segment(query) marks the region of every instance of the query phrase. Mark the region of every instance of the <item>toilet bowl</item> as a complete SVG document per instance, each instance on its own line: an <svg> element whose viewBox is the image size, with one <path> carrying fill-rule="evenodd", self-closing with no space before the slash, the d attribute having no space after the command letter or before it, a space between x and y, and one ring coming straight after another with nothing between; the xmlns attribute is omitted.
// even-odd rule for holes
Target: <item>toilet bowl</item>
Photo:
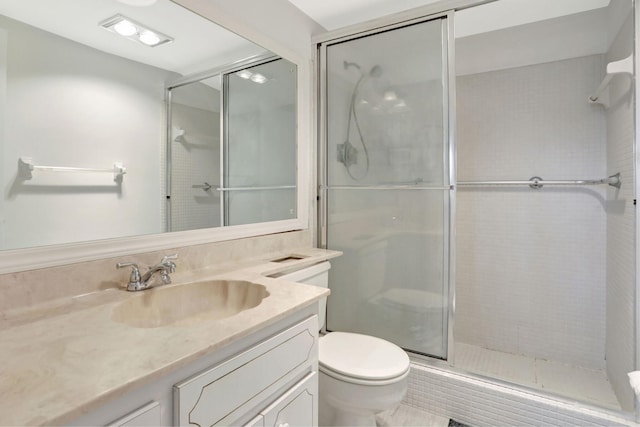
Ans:
<svg viewBox="0 0 640 427"><path fill-rule="evenodd" d="M410 361L408 355L398 346L382 339L370 336L345 332L331 332L321 337L319 343L319 425L324 426L375 426L375 415L398 406L407 392L407 379ZM330 265L327 261L280 277L285 280L319 286L328 287L328 272ZM319 302L319 320L320 328L324 327L326 299Z"/></svg>

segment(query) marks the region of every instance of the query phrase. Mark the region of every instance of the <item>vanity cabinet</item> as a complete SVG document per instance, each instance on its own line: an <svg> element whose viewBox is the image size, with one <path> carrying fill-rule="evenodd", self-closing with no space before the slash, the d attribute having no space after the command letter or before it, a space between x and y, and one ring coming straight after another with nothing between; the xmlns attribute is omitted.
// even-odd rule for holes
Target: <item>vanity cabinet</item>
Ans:
<svg viewBox="0 0 640 427"><path fill-rule="evenodd" d="M251 418L246 425L271 425L308 426L316 424L317 410L317 320L315 316L264 341L226 361L174 385L174 425L184 426L239 425Z"/></svg>
<svg viewBox="0 0 640 427"><path fill-rule="evenodd" d="M278 399L261 413L264 421L262 425L266 427L279 427L312 426L317 425L317 402L318 376L317 372L312 372Z"/></svg>
<svg viewBox="0 0 640 427"><path fill-rule="evenodd" d="M181 367L128 392L68 424L72 426L194 426L233 425L288 427L317 425L318 403L318 333L317 304L313 304L255 332L234 340L228 344Z"/></svg>
<svg viewBox="0 0 640 427"><path fill-rule="evenodd" d="M152 427L161 425L161 412L160 404L154 401L111 423L107 427Z"/></svg>

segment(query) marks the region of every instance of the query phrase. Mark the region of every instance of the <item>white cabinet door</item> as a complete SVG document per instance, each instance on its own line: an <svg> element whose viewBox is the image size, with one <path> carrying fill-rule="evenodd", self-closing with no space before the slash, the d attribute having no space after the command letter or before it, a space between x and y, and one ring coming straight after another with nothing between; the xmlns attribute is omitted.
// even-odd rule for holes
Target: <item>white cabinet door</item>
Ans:
<svg viewBox="0 0 640 427"><path fill-rule="evenodd" d="M250 413L262 402L266 401L285 385L314 369L317 362L317 317L313 316L274 336L221 364L215 366L174 386L174 405L175 424L181 426L199 426L228 425Z"/></svg>
<svg viewBox="0 0 640 427"><path fill-rule="evenodd" d="M154 401L123 417L111 423L108 427L156 427L161 425L161 417L160 404Z"/></svg>
<svg viewBox="0 0 640 427"><path fill-rule="evenodd" d="M298 427L317 426L317 413L318 399L317 395L318 385L318 377L317 372L311 372L261 413L264 417L264 427Z"/></svg>
<svg viewBox="0 0 640 427"><path fill-rule="evenodd" d="M264 419L263 415L258 415L258 416L254 418L245 424L244 425L243 427L264 427Z"/></svg>

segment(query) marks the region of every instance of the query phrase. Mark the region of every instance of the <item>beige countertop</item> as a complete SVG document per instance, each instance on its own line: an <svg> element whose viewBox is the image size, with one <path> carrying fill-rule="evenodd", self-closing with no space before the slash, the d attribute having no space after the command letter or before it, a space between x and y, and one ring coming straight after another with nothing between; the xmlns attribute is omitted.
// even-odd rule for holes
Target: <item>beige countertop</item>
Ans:
<svg viewBox="0 0 640 427"><path fill-rule="evenodd" d="M56 425L63 424L99 407L112 399L190 363L310 305L328 293L327 289L293 283L264 276L310 265L338 256L340 252L304 248L291 252L305 258L276 262L254 260L212 269L172 274L174 284L138 292L113 289L73 297L13 313L0 313L0 425ZM196 322L182 322L156 328L140 328L117 322L112 318L115 307L131 298L145 298L153 292L160 292L168 286L182 286L190 283L214 278L247 281L263 285L269 294L258 306L223 319L201 314ZM265 255L264 260L276 258Z"/></svg>

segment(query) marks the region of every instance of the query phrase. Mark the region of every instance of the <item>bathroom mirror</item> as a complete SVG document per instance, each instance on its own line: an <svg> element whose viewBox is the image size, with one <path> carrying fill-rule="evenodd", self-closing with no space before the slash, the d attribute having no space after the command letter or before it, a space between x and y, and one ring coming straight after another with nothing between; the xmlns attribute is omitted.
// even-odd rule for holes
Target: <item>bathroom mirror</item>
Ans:
<svg viewBox="0 0 640 427"><path fill-rule="evenodd" d="M263 56L236 63L222 69L180 80L167 88L168 164L167 230L173 231L267 222L296 218L296 65L285 59L271 56Z"/></svg>
<svg viewBox="0 0 640 427"><path fill-rule="evenodd" d="M170 82L250 58L278 56L169 0L0 0L0 129L3 193L0 203L0 272L55 264L60 251L107 254L126 246L130 252L167 246L162 234L168 231L167 189L167 118L165 110L165 90ZM299 215L298 174L286 184L292 186L293 202L286 215L250 218L233 224L243 224L241 228L232 226L215 229L216 223L185 228L192 232L173 233L171 240L175 245L205 242L303 228L304 222ZM296 171L296 136L281 159L292 162L285 167ZM100 242L105 249L84 250L87 242ZM188 188L192 195L199 196L203 189L190 187L201 183L193 181ZM34 253L38 253L42 262L21 261ZM287 124L297 136L294 120ZM273 186L256 182L255 187ZM70 255L71 260L87 259ZM230 140L236 137L230 128Z"/></svg>

